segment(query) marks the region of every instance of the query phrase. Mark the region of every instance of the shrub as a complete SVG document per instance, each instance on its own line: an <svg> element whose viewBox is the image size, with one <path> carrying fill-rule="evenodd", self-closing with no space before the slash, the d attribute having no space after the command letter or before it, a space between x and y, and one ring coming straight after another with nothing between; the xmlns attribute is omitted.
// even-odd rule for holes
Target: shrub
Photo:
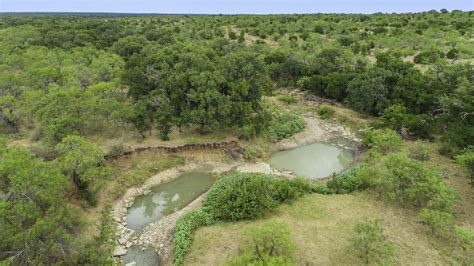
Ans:
<svg viewBox="0 0 474 266"><path fill-rule="evenodd" d="M291 265L293 264L295 249L295 245L292 239L291 233L287 225L283 222L269 221L262 224L249 228L244 234L244 239L239 248L242 255L232 258L228 261L228 265Z"/></svg>
<svg viewBox="0 0 474 266"><path fill-rule="evenodd" d="M111 149L107 154L108 156L113 157L121 155L125 152L127 151L127 150L124 145L120 144L114 144Z"/></svg>
<svg viewBox="0 0 474 266"><path fill-rule="evenodd" d="M403 143L401 138L395 131L388 129L377 129L375 130L369 130L364 134L363 138L362 143L367 146L372 150L378 152L384 153L395 152L399 151Z"/></svg>
<svg viewBox="0 0 474 266"><path fill-rule="evenodd" d="M176 223L176 229L173 241L173 257L174 255L173 261L174 265L181 265L192 243L193 238L193 234L199 227L213 224L214 222L211 216L201 208L201 209L194 210L179 217Z"/></svg>
<svg viewBox="0 0 474 266"><path fill-rule="evenodd" d="M421 141L417 141L413 147L410 147L409 151L410 153L410 157L416 160L421 161L427 161L430 159L432 151L430 147L426 144Z"/></svg>
<svg viewBox="0 0 474 266"><path fill-rule="evenodd" d="M362 181L357 174L360 168L365 166L361 165L357 167L352 169L351 169L333 177L327 184L327 188L331 193L340 194L346 194L361 189L364 185Z"/></svg>
<svg viewBox="0 0 474 266"><path fill-rule="evenodd" d="M318 110L318 114L321 118L325 119L329 119L333 117L335 112L336 111L332 108L328 106L323 106L322 108Z"/></svg>
<svg viewBox="0 0 474 266"><path fill-rule="evenodd" d="M469 172L471 180L471 185L473 185L474 187L474 151L472 150L466 150L466 151L456 156L455 157L456 162L462 165L466 166Z"/></svg>
<svg viewBox="0 0 474 266"><path fill-rule="evenodd" d="M423 208L419 214L420 219L424 222L423 223L431 229L431 233L434 234L435 232L439 234L442 234L447 232L452 223L453 218L451 213L445 211L441 211L428 208Z"/></svg>
<svg viewBox="0 0 474 266"><path fill-rule="evenodd" d="M288 138L301 131L305 128L305 123L304 119L297 115L289 113L284 113L272 121L267 130L269 135L272 140L280 140Z"/></svg>
<svg viewBox="0 0 474 266"><path fill-rule="evenodd" d="M273 198L278 202L288 202L302 196L302 195L310 193L314 191L314 184L304 178L297 178L292 180L284 179L277 179L273 182L275 182L273 194Z"/></svg>
<svg viewBox="0 0 474 266"><path fill-rule="evenodd" d="M278 99L283 102L287 104L293 104L297 102L297 100L296 96L290 95L281 95Z"/></svg>
<svg viewBox="0 0 474 266"><path fill-rule="evenodd" d="M46 161L50 161L55 159L58 155L58 151L57 150L54 146L46 145L42 143L37 143L30 145L28 148L32 154L33 153L36 157L38 157Z"/></svg>
<svg viewBox="0 0 474 266"><path fill-rule="evenodd" d="M217 181L211 188L206 199L203 204L207 211L211 214L214 219L224 221L233 221L257 218L262 216L267 212L273 209L280 202L288 202L306 193L312 192L314 189L313 185L308 181L303 179L290 180L277 178L270 175L258 174L248 174L239 173L226 176Z"/></svg>
<svg viewBox="0 0 474 266"><path fill-rule="evenodd" d="M229 38L232 40L236 40L237 38L237 34L235 32L231 31L230 33L229 31Z"/></svg>
<svg viewBox="0 0 474 266"><path fill-rule="evenodd" d="M244 139L247 140L251 139L255 137L257 133L255 127L252 125L247 125L242 127L237 130L237 133L240 139Z"/></svg>
<svg viewBox="0 0 474 266"><path fill-rule="evenodd" d="M467 228L462 227L458 226L454 227L458 242L460 247L465 251L474 249L474 231Z"/></svg>
<svg viewBox="0 0 474 266"><path fill-rule="evenodd" d="M393 244L388 241L379 220L375 220L371 221L366 221L362 223L357 224L354 229L356 233L352 240L354 248L364 260L366 263L375 262L383 262L391 259L394 255L394 249Z"/></svg>
<svg viewBox="0 0 474 266"><path fill-rule="evenodd" d="M224 177L216 182L210 189L207 197L203 204L215 220L231 221L261 217L265 212L274 208L276 203L272 196L272 185L274 177L268 175L246 174L237 174Z"/></svg>
<svg viewBox="0 0 474 266"><path fill-rule="evenodd" d="M243 156L244 156L244 159L251 161L255 160L256 158L260 158L264 155L263 154L262 150L258 149L252 149L248 148L250 149L246 149Z"/></svg>
<svg viewBox="0 0 474 266"><path fill-rule="evenodd" d="M440 51L433 50L429 51L425 51L421 52L413 58L414 63L419 64L425 64L434 63L440 58L444 58L444 53Z"/></svg>
<svg viewBox="0 0 474 266"><path fill-rule="evenodd" d="M397 154L391 154L383 160L383 165L380 165L380 171L378 177L380 181L376 188L389 199L396 199L403 204L409 203L417 207L422 208L430 205L434 208L445 210L449 210L456 198L456 194L441 178L441 174L436 169L426 166L420 162L412 159L402 153Z"/></svg>

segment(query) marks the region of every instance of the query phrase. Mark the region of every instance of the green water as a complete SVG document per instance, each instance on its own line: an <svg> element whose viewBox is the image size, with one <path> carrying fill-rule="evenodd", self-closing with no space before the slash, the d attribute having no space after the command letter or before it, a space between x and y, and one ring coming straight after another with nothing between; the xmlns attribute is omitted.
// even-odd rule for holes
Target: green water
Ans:
<svg viewBox="0 0 474 266"><path fill-rule="evenodd" d="M142 229L148 224L156 221L164 216L172 213L184 207L209 189L216 179L210 173L196 172L188 172L169 182L155 187L151 189L150 193L143 195L137 197L132 205L128 210L126 221L129 228L137 231Z"/></svg>
<svg viewBox="0 0 474 266"><path fill-rule="evenodd" d="M280 171L292 171L295 175L313 179L318 179L328 177L334 173L338 173L350 166L354 158L353 152L339 147L335 144L327 143L315 143L311 144L284 151L278 152L272 155L268 162L272 167Z"/></svg>

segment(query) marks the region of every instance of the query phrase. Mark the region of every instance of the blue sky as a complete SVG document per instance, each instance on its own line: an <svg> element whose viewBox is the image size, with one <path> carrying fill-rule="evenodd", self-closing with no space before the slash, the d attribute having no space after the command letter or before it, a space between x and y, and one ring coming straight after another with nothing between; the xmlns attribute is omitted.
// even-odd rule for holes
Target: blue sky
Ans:
<svg viewBox="0 0 474 266"><path fill-rule="evenodd" d="M473 10L474 0L170 0L166 1L160 0L0 0L0 12L111 12L134 13L186 13L209 14L238 14L242 13L251 14L292 13L351 13L398 12L414 12L445 8L449 10L457 9L466 10Z"/></svg>

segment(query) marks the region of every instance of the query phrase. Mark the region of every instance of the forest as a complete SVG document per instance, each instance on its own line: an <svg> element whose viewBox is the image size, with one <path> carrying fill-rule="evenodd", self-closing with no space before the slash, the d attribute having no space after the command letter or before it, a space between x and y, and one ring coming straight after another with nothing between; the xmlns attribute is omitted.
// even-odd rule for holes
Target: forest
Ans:
<svg viewBox="0 0 474 266"><path fill-rule="evenodd" d="M198 16L179 15L155 16L64 14L27 15L0 14L0 265L106 265L119 263L112 255L117 239L117 231L110 213L114 203L127 189L144 183L147 178L165 170L184 165L191 160L186 156L143 153L111 161L136 147L168 146L237 140L245 151L241 160L253 162L265 159L270 154L272 146L308 128L302 113L312 111L318 119L344 125L361 138L362 156L358 165L322 183L299 179L283 180L262 174L227 173L212 186L201 207L177 219L173 250L174 265L207 263L197 257L209 234L217 234L240 220L251 228L241 234L248 236L228 259L210 264L243 265L302 265L312 260L291 241L292 230L280 220L261 220L294 205L306 208L311 197L321 204L331 198L357 197L352 202L374 202L395 208L411 219L420 237L432 242L437 255L445 259L438 264L471 265L474 261L474 200L474 33L473 12L441 9L419 13L393 14L226 15ZM378 219L355 225L354 251L360 249L360 255L338 263L371 264L385 263L404 264L410 257L394 244L387 240ZM308 101L319 102L316 110L304 105ZM354 225L347 225L349 235Z"/></svg>

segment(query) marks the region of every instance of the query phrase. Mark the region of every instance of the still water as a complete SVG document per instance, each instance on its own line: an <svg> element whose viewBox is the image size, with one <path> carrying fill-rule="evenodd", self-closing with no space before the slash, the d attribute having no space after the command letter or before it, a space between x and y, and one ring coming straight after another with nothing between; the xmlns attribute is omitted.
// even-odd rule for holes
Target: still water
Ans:
<svg viewBox="0 0 474 266"><path fill-rule="evenodd" d="M318 179L328 177L334 173L338 173L348 168L353 161L354 157L353 152L331 143L315 143L284 151L278 152L272 155L268 162L272 167L280 171L292 171L295 175L312 179Z"/></svg>
<svg viewBox="0 0 474 266"><path fill-rule="evenodd" d="M138 231L142 229L148 224L156 221L164 216L172 213L184 207L209 189L215 180L215 177L208 173L200 172L188 172L169 182L153 187L149 194L138 196L135 200L133 204L128 210L126 221L129 228Z"/></svg>

